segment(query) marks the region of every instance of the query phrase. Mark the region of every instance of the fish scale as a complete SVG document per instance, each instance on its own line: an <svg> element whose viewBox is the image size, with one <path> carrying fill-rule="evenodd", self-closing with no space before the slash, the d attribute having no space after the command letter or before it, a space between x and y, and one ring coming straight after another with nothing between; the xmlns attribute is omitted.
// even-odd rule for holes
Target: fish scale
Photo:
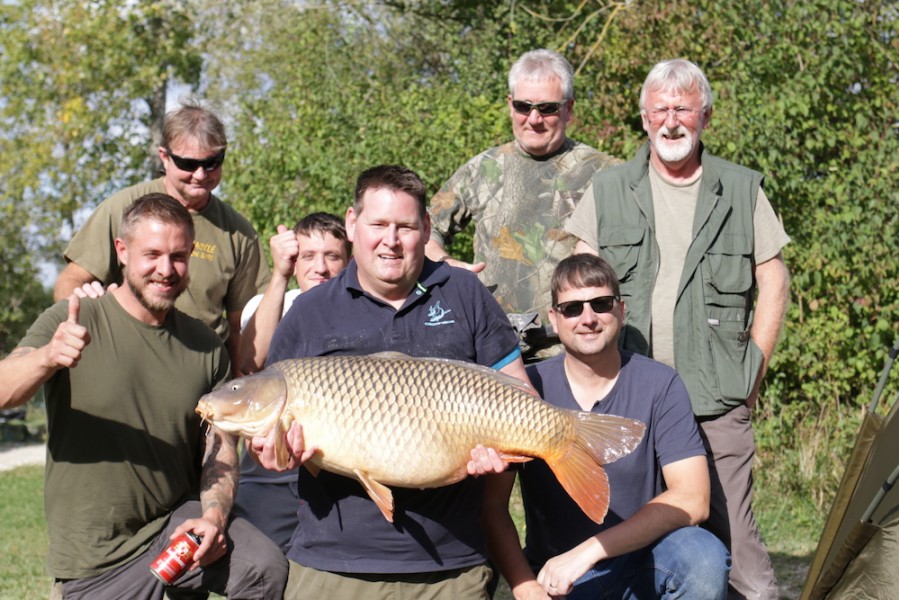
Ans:
<svg viewBox="0 0 899 600"><path fill-rule="evenodd" d="M274 427L279 428L278 464L284 468L290 457L283 436L294 420L302 425L306 446L319 448L311 462L319 467L360 481L387 518L392 521L393 501L389 486L421 488L449 485L466 477L471 450L479 444L496 449L506 460L517 463L539 457L546 461L566 490L589 516L601 523L608 506L608 480L601 466L628 453L640 442L644 424L630 419L561 409L535 397L523 382L488 368L452 360L411 357L396 353L382 353L368 356L334 356L292 359L276 363L260 373L237 379L200 399L197 412L222 430L244 436L265 435Z"/></svg>

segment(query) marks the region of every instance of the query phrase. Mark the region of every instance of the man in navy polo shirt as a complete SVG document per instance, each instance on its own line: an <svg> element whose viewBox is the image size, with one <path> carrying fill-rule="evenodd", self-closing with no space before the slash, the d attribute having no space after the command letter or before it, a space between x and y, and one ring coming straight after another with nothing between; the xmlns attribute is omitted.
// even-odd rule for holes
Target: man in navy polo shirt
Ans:
<svg viewBox="0 0 899 600"><path fill-rule="evenodd" d="M354 258L340 275L298 297L273 337L268 363L289 358L331 355L360 355L394 350L413 356L449 358L489 366L526 381L527 377L518 347L518 339L502 309L472 272L425 259L425 246L430 234L425 185L414 172L398 166L377 166L362 173L357 180L353 205L346 213L347 234L354 247ZM290 577L285 598L373 599L428 598L487 598L486 586L491 577L480 520L484 480L470 477L451 486L424 490L394 489L395 500L405 511L389 524L358 482L323 470L316 476L300 468L298 524L289 549ZM500 471L505 467L494 450L474 449L469 473ZM273 439L255 438L249 446L264 466L274 467ZM293 425L286 438L300 465L315 451L304 449L301 426Z"/></svg>
<svg viewBox="0 0 899 600"><path fill-rule="evenodd" d="M551 280L550 321L566 352L528 368L530 379L546 400L563 408L617 415L640 420L647 426L642 442L631 454L607 465L611 502L604 524L598 525L588 518L567 495L542 459L520 465L519 473L527 527L526 547L523 553L507 507L515 476L514 471L488 476L484 522L489 530L491 554L518 598L543 598L564 596L570 600L605 598L689 598L693 600L725 599L730 559L724 546L710 531L694 526L708 518L710 482L705 448L699 435L686 388L675 370L649 358L618 349L617 340L626 314L614 270L603 259L591 254L578 254L560 261Z"/></svg>

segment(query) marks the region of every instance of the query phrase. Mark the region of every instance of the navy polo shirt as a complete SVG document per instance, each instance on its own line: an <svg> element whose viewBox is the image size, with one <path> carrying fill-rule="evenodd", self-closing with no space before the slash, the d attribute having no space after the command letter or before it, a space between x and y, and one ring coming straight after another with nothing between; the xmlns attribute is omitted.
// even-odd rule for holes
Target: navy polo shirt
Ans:
<svg viewBox="0 0 899 600"><path fill-rule="evenodd" d="M473 273L426 260L419 282L399 310L366 293L360 286L354 259L339 276L300 295L279 325L272 342L268 364L289 358L331 355L361 355L393 350L413 356L449 358L499 368L519 357L518 340L503 310ZM316 478L302 467L299 471L299 495L298 524L287 556L293 561L318 570L351 573L411 573L441 571L478 565L486 560L485 540L479 522L484 482L470 477L450 486L423 490L392 488L397 509L393 525L387 521L357 481L322 470Z"/></svg>
<svg viewBox="0 0 899 600"><path fill-rule="evenodd" d="M538 571L548 559L570 550L591 536L628 518L664 490L663 466L689 457L706 455L685 385L674 369L644 356L622 351L622 365L617 381L607 396L592 407L594 413L616 415L639 420L646 425L643 440L632 453L604 467L609 477L611 506L603 524L598 525L585 515L561 486L545 462L538 459L518 466L527 530L525 553L533 568ZM574 397L565 374L563 354L528 367L529 380L546 401L565 409L582 410Z"/></svg>

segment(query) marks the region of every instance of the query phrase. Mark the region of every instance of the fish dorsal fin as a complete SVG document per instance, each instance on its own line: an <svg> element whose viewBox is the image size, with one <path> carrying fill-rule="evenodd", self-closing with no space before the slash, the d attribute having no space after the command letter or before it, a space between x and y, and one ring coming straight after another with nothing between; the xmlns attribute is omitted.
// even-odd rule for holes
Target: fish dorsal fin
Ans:
<svg viewBox="0 0 899 600"><path fill-rule="evenodd" d="M482 365L451 359L432 357L415 357L404 354L400 352L390 351L386 351L368 355L373 358L385 359L436 362L444 363L472 370L494 378L501 383L512 386L528 393L533 393L533 388L522 380L512 376Z"/></svg>
<svg viewBox="0 0 899 600"><path fill-rule="evenodd" d="M368 494L381 511L387 521L393 523L394 502L392 492L388 487L373 479L365 472L355 469L354 473L365 488Z"/></svg>
<svg viewBox="0 0 899 600"><path fill-rule="evenodd" d="M401 352L395 351L383 351L379 352L368 355L373 358L392 359L411 359L415 358Z"/></svg>

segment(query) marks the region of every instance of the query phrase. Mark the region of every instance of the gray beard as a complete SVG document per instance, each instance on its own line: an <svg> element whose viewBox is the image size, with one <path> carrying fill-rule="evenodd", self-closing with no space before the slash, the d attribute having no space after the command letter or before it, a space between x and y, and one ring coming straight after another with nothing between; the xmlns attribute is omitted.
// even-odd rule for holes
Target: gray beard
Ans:
<svg viewBox="0 0 899 600"><path fill-rule="evenodd" d="M667 162L679 162L689 157L694 148L694 139L698 139L701 132L699 129L694 133L685 132L676 145L667 144L664 139L664 135L679 131L680 126L675 130L661 129L657 132L654 146L657 154L662 161Z"/></svg>

